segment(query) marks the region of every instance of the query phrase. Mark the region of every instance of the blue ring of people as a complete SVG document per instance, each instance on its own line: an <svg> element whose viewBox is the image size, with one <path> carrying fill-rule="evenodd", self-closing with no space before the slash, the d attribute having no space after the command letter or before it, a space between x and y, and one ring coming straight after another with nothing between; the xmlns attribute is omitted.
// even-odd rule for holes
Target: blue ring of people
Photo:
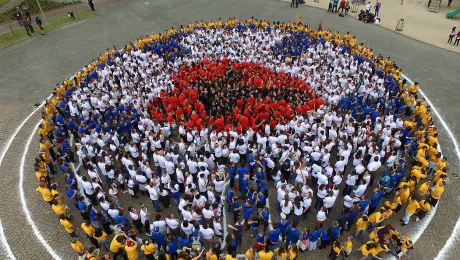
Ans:
<svg viewBox="0 0 460 260"><path fill-rule="evenodd" d="M377 55L348 32L344 34L321 28L313 29L298 16L296 21L287 23L253 19L239 21L234 18L198 22L139 38L120 49L108 49L83 69L56 86L52 97L45 106L40 127L40 151L35 163L38 191L58 217L61 226L70 236L70 245L80 259L227 259L303 259L326 248L330 259L354 257L375 258L391 255L401 258L414 248L407 225L414 226L435 206L444 192L446 174L446 159L440 152L429 105L417 95L419 83L409 84L402 76L402 70L388 58ZM400 225L389 224L390 217L400 218Z"/></svg>

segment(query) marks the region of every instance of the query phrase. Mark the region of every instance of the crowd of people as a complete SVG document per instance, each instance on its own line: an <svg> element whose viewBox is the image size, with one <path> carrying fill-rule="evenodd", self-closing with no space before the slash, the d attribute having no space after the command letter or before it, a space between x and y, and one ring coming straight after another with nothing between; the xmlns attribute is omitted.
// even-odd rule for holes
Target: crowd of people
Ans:
<svg viewBox="0 0 460 260"><path fill-rule="evenodd" d="M40 152L35 164L39 192L57 215L61 224L71 238L71 246L81 259L137 259L143 256L148 259L236 259L239 251L247 259L297 259L301 253L327 249L332 260L360 251L363 257L381 258L385 252L400 257L413 247L412 240L387 223L387 219L405 209L401 224L409 225L411 218L422 219L437 203L445 190L446 160L438 150L437 133L432 121L429 106L417 97L418 83L408 86L401 70L390 59L373 54L372 50L347 33L314 30L302 22L274 23L252 18L243 22L232 19L196 23L141 38L121 49L108 50L81 71L57 85L43 112L43 122L40 128ZM139 197L148 197L152 204L138 203ZM85 239L75 233L76 225L84 232ZM81 215L82 223L75 223L75 211ZM57 184L58 175L64 175L65 183ZM125 198L134 204L122 205ZM343 232L352 231L344 240ZM73 162L82 164L76 170Z"/></svg>

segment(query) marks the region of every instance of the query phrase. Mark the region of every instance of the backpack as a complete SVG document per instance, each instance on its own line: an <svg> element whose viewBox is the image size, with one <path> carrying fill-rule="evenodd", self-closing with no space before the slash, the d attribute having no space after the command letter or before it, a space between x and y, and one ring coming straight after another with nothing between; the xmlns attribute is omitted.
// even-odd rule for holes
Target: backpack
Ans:
<svg viewBox="0 0 460 260"><path fill-rule="evenodd" d="M290 158L286 158L282 165L283 169L286 171L290 170L291 166L291 162Z"/></svg>

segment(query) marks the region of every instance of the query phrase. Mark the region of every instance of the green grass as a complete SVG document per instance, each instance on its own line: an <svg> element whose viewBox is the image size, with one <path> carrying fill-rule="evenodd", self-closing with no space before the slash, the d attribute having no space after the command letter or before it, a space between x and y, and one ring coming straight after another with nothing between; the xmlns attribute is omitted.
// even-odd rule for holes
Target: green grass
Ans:
<svg viewBox="0 0 460 260"><path fill-rule="evenodd" d="M2 6L8 2L10 0L0 0L0 6Z"/></svg>
<svg viewBox="0 0 460 260"><path fill-rule="evenodd" d="M89 18L89 17L96 16L99 12L89 11L84 11L82 12L77 12L75 15L75 19L70 18L66 15L58 17L53 18L48 20L48 25L42 20L45 32L62 26L71 23ZM0 36L0 48L2 48L29 37L25 29L22 28L14 30L14 35L11 31ZM34 23L33 27L35 32L31 37L35 37L36 36L40 37L40 30Z"/></svg>
<svg viewBox="0 0 460 260"><path fill-rule="evenodd" d="M46 0L40 0L40 4L44 12L63 7L69 5L74 4L71 2L54 2ZM33 15L40 13L40 10L36 1L37 0L23 0L19 6L23 6L23 3L26 2L28 3L30 13ZM6 22L10 20L16 20L13 16L14 10L15 12L16 7L14 7L5 12L0 14L0 23L2 23ZM4 0L0 0L1 1L6 1Z"/></svg>

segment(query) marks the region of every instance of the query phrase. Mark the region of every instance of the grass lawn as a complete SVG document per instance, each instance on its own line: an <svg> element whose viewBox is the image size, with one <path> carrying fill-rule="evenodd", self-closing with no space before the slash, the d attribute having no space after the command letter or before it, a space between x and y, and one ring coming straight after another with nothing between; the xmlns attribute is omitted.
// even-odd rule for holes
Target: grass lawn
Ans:
<svg viewBox="0 0 460 260"><path fill-rule="evenodd" d="M8 2L10 0L0 0L0 6L2 6Z"/></svg>
<svg viewBox="0 0 460 260"><path fill-rule="evenodd" d="M42 18L43 25L45 32L62 26L71 23L89 18L98 14L98 12L90 11L83 11L75 13L75 19L70 18L66 15L58 17L53 18L48 20L48 24L47 26ZM14 30L14 36L12 32L10 32L0 35L0 48L2 48L9 45L29 37L25 29L22 28ZM41 37L40 30L35 23L33 26L35 33L30 37L37 37L35 36Z"/></svg>

